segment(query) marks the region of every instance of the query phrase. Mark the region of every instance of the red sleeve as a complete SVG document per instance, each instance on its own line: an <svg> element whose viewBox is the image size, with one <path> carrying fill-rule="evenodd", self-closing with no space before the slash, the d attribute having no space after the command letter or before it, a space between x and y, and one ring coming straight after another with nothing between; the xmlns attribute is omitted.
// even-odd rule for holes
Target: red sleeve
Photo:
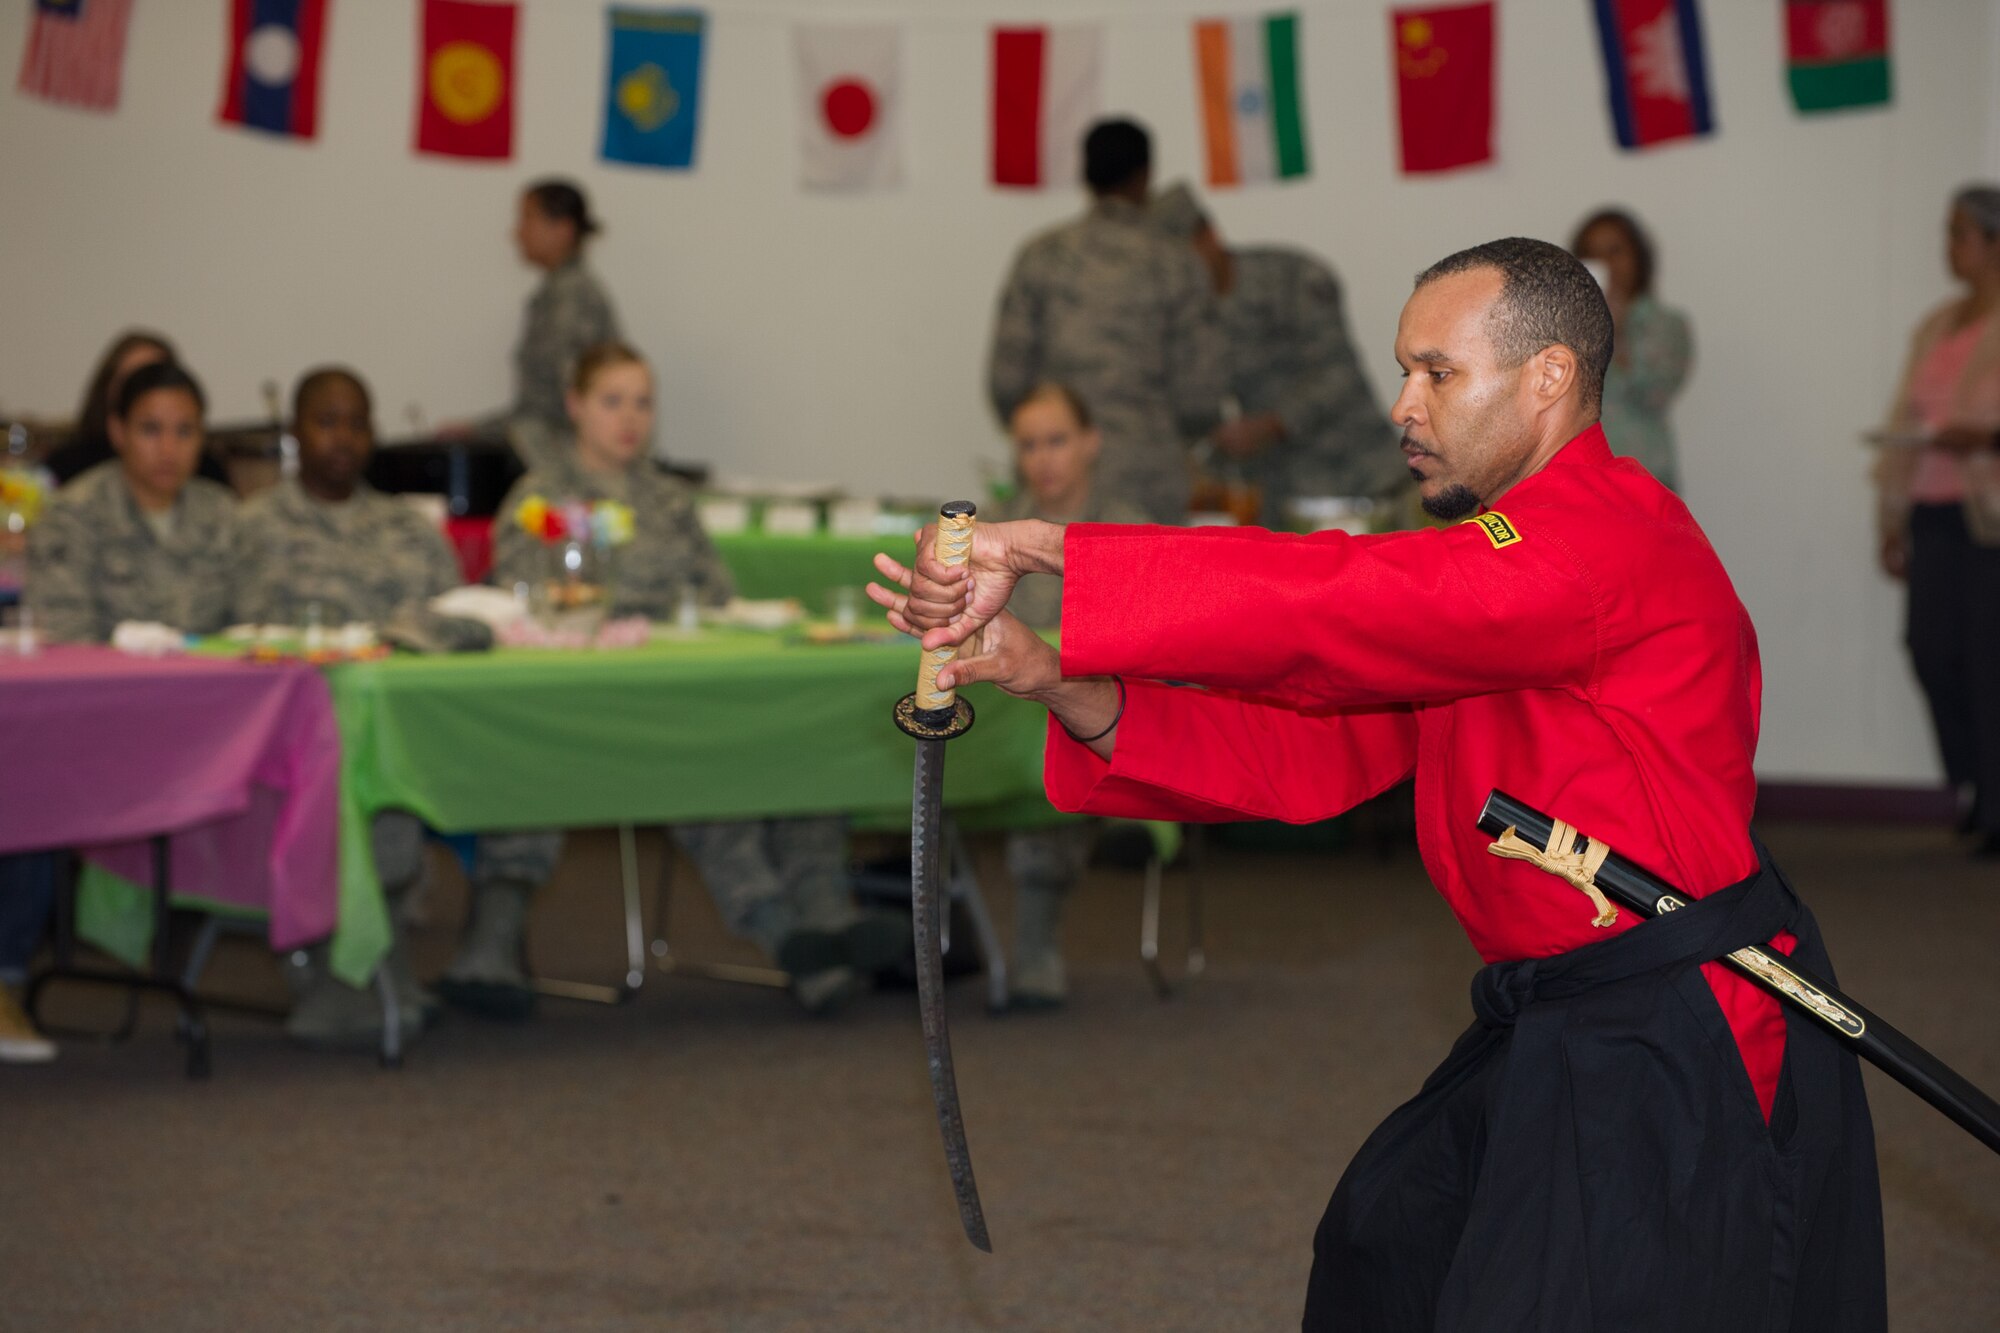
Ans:
<svg viewBox="0 0 2000 1333"><path fill-rule="evenodd" d="M1587 688L1595 671L1599 609L1595 588L1557 535L1525 514L1516 538L1497 546L1481 524L1359 538L1336 532L1301 537L1257 531L1071 524L1066 531L1061 661L1067 676L1119 674L1239 690L1305 709L1434 702L1511 689Z"/></svg>
<svg viewBox="0 0 2000 1333"><path fill-rule="evenodd" d="M1130 680L1112 761L1106 763L1050 719L1045 768L1048 796L1059 809L1118 817L1207 822L1244 818L1263 818L1302 823L1330 817L1393 785L1414 771L1417 722L1408 709L1361 710L1315 715L1233 695Z"/></svg>

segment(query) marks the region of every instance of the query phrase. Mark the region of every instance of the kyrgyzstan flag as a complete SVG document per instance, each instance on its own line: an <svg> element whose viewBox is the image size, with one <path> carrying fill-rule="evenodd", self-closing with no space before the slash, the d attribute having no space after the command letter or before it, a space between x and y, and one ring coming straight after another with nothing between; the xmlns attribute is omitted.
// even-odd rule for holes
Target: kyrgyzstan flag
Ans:
<svg viewBox="0 0 2000 1333"><path fill-rule="evenodd" d="M325 0L233 0L228 63L218 116L221 120L283 136L311 139L316 133L319 69L325 21Z"/></svg>
<svg viewBox="0 0 2000 1333"><path fill-rule="evenodd" d="M1067 26L994 29L992 46L993 122L992 180L995 185L1032 188L1072 185L1081 181L1081 139L1101 108L1101 28L1092 24Z"/></svg>
<svg viewBox="0 0 2000 1333"><path fill-rule="evenodd" d="M513 124L513 80L517 5L513 3L479 3L474 0L424 0L418 97L417 152L461 157L500 159L511 157Z"/></svg>
<svg viewBox="0 0 2000 1333"><path fill-rule="evenodd" d="M1612 114L1618 143L1626 150L1684 138L1709 135L1713 127L1706 58L1696 0L1595 0Z"/></svg>
<svg viewBox="0 0 2000 1333"><path fill-rule="evenodd" d="M889 25L799 25L794 29L802 183L808 189L867 189L898 185L902 180L901 41L899 30Z"/></svg>
<svg viewBox="0 0 2000 1333"><path fill-rule="evenodd" d="M1891 97L1888 0L1787 0L1786 12L1789 85L1796 108L1805 113L1887 103Z"/></svg>
<svg viewBox="0 0 2000 1333"><path fill-rule="evenodd" d="M1495 10L1490 0L1480 3L1433 9L1391 11L1392 43L1396 62L1402 169L1407 174L1436 172L1489 162L1493 157Z"/></svg>
<svg viewBox="0 0 2000 1333"><path fill-rule="evenodd" d="M1206 142L1209 183L1214 187L1304 177L1309 169L1298 70L1296 14L1286 13L1248 19L1199 21L1195 26L1195 51Z"/></svg>

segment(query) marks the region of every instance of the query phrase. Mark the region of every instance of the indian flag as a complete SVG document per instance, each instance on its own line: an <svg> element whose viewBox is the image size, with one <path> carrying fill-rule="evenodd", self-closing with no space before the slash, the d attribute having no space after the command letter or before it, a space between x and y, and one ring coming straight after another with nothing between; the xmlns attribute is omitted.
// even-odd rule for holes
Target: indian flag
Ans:
<svg viewBox="0 0 2000 1333"><path fill-rule="evenodd" d="M1211 187L1303 177L1309 172L1298 71L1296 13L1284 13L1255 18L1198 21L1195 26L1195 47L1207 148L1208 178Z"/></svg>

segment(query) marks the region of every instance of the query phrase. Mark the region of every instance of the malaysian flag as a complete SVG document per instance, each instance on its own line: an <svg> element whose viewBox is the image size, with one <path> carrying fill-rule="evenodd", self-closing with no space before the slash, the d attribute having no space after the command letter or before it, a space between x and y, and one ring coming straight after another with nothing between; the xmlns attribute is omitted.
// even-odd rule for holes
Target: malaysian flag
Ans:
<svg viewBox="0 0 2000 1333"><path fill-rule="evenodd" d="M114 110L119 100L122 64L132 0L36 0L33 21L17 85L20 92L58 103L99 110Z"/></svg>

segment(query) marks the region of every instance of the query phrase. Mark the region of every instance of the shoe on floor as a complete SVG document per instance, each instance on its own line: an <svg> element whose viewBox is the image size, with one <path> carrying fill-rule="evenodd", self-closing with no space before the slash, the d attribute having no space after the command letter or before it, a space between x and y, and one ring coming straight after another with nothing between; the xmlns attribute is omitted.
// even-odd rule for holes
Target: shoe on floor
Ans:
<svg viewBox="0 0 2000 1333"><path fill-rule="evenodd" d="M16 1001L8 988L0 985L0 1064L33 1064L48 1063L56 1057L57 1045L37 1030L27 1014Z"/></svg>
<svg viewBox="0 0 2000 1333"><path fill-rule="evenodd" d="M1066 970L1061 953L1051 951L1024 959L1018 958L1010 979L1010 1008L1023 1011L1046 1011L1064 1007L1067 997Z"/></svg>
<svg viewBox="0 0 2000 1333"><path fill-rule="evenodd" d="M909 916L888 912L870 911L864 913L843 931L842 944L845 963L864 976L875 976L913 957L914 946Z"/></svg>
<svg viewBox="0 0 2000 1333"><path fill-rule="evenodd" d="M486 1017L512 1022L526 1021L534 1013L537 998L522 962L523 936L532 885L511 881L495 881L475 886L469 923L454 960L436 985L439 993L447 1002Z"/></svg>
<svg viewBox="0 0 2000 1333"><path fill-rule="evenodd" d="M795 978L810 976L846 966L849 960L843 934L815 929L795 929L786 934L773 951L772 956L778 967Z"/></svg>
<svg viewBox="0 0 2000 1333"><path fill-rule="evenodd" d="M322 969L305 982L285 1023L287 1036L308 1049L327 1051L372 1051L381 1049L385 1025L381 995L374 985L363 988L350 987ZM420 1008L404 1005L400 1007L399 1024L405 1050L421 1036L425 1020Z"/></svg>
<svg viewBox="0 0 2000 1333"><path fill-rule="evenodd" d="M867 979L848 966L840 965L809 973L793 975L791 990L795 999L807 1013L816 1016L831 1015L864 992L867 987Z"/></svg>

